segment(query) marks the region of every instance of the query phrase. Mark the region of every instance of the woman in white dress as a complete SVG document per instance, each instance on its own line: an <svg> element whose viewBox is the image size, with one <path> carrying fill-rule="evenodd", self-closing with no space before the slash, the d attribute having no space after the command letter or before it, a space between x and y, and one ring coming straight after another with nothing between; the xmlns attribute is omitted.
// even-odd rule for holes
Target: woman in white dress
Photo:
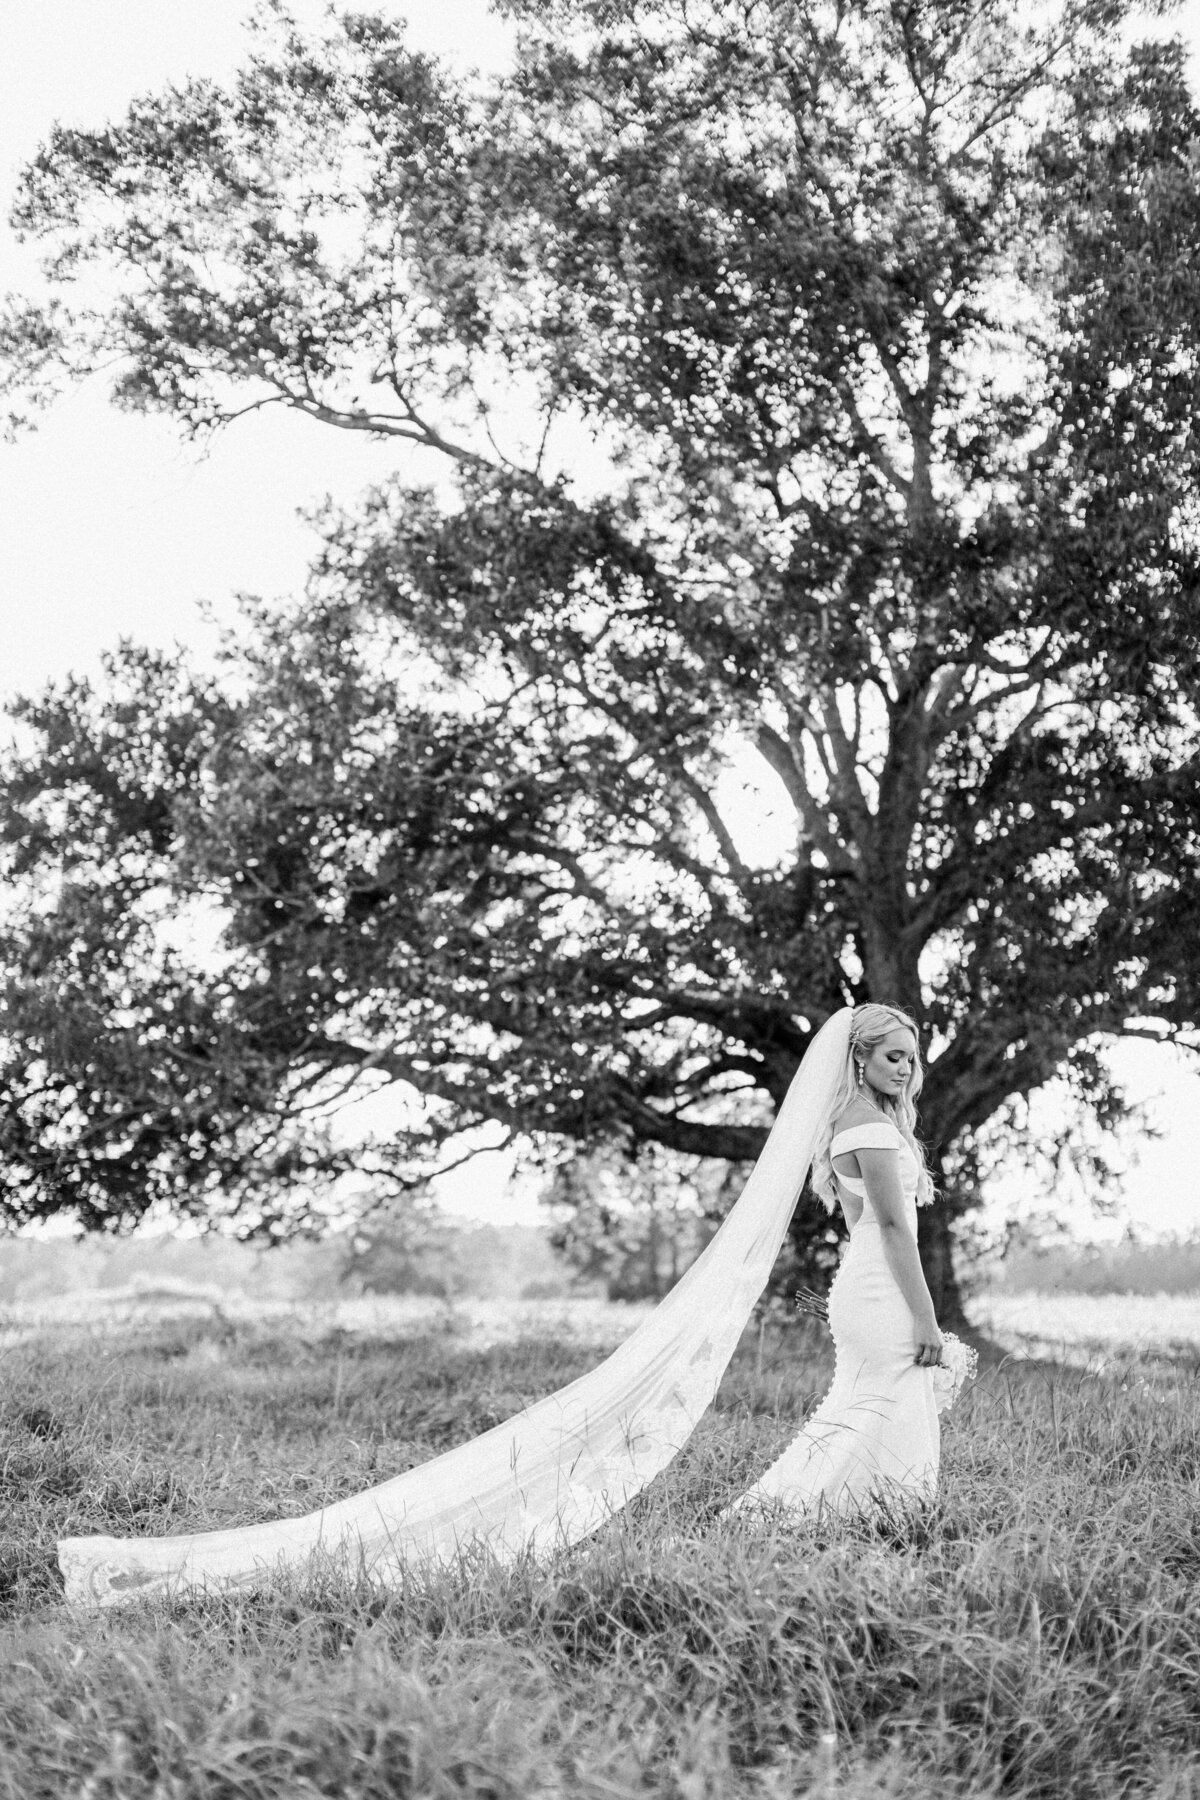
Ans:
<svg viewBox="0 0 1200 1800"><path fill-rule="evenodd" d="M797 1443L750 1491L800 1504L857 1500L884 1480L925 1494L937 1473L938 1431L932 1384L940 1341L916 1254L914 1200L928 1182L912 1130L920 1070L912 1022L892 1008L844 1008L815 1032L745 1189L707 1248L650 1316L597 1368L486 1433L392 1479L303 1517L266 1520L239 1528L159 1537L82 1536L59 1541L67 1601L97 1607L205 1588L256 1587L330 1568L386 1585L415 1565L452 1559L471 1548L505 1560L578 1542L595 1531L670 1463L708 1408L774 1262L810 1166L822 1193L842 1197L853 1234L829 1304L839 1354L835 1386Z"/></svg>
<svg viewBox="0 0 1200 1800"><path fill-rule="evenodd" d="M833 1385L798 1437L737 1502L731 1512L759 1504L856 1509L876 1499L931 1498L938 1470L940 1436L934 1369L941 1366L943 1341L917 1250L917 1204L932 1197L932 1188L914 1132L916 1099L922 1079L916 1030L907 1014L888 1006L868 1004L853 1013L844 1078L816 1143L813 1183L829 1208L841 1204L850 1238L829 1296L828 1316L837 1349Z"/></svg>

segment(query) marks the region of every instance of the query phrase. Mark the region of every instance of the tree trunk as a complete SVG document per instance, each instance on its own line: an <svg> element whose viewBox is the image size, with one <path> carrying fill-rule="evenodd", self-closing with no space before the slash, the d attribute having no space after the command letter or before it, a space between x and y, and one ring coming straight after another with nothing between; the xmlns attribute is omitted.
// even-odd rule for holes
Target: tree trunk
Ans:
<svg viewBox="0 0 1200 1800"><path fill-rule="evenodd" d="M957 1331L968 1325L953 1262L952 1209L943 1201L937 1200L930 1206L918 1210L918 1249L939 1324L945 1329Z"/></svg>

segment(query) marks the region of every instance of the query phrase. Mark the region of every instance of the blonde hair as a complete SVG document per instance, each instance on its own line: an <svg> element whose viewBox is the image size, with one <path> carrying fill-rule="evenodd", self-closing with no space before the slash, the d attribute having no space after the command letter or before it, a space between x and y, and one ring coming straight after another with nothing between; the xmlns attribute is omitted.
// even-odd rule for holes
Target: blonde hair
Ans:
<svg viewBox="0 0 1200 1800"><path fill-rule="evenodd" d="M917 1115L915 1102L923 1084L917 1027L912 1017L900 1007L871 1002L853 1009L846 1063L819 1130L812 1168L812 1186L831 1213L838 1203L837 1183L829 1151L838 1118L861 1093L856 1052L869 1051L900 1026L912 1032L917 1048L909 1078L902 1093L897 1097L874 1095L877 1104L900 1132L914 1154L919 1171L918 1204L928 1204L935 1194L923 1151L915 1133Z"/></svg>

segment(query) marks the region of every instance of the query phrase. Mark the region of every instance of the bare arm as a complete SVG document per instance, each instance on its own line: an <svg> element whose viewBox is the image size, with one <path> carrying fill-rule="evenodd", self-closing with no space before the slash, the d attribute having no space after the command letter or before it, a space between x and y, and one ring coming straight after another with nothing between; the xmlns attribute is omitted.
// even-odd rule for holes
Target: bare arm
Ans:
<svg viewBox="0 0 1200 1800"><path fill-rule="evenodd" d="M943 1340L936 1321L933 1304L920 1262L916 1239L907 1221L896 1150L864 1149L855 1152L869 1200L880 1227L883 1252L889 1268L913 1316L915 1361L926 1366L938 1363Z"/></svg>

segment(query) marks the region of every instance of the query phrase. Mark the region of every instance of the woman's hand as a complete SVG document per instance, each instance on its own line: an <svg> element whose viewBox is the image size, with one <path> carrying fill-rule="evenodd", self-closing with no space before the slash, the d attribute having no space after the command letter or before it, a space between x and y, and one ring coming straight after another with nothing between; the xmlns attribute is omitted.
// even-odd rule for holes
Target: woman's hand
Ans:
<svg viewBox="0 0 1200 1800"><path fill-rule="evenodd" d="M931 1367L940 1365L943 1339L934 1317L930 1314L917 1320L914 1331L915 1354L914 1361L918 1366Z"/></svg>

